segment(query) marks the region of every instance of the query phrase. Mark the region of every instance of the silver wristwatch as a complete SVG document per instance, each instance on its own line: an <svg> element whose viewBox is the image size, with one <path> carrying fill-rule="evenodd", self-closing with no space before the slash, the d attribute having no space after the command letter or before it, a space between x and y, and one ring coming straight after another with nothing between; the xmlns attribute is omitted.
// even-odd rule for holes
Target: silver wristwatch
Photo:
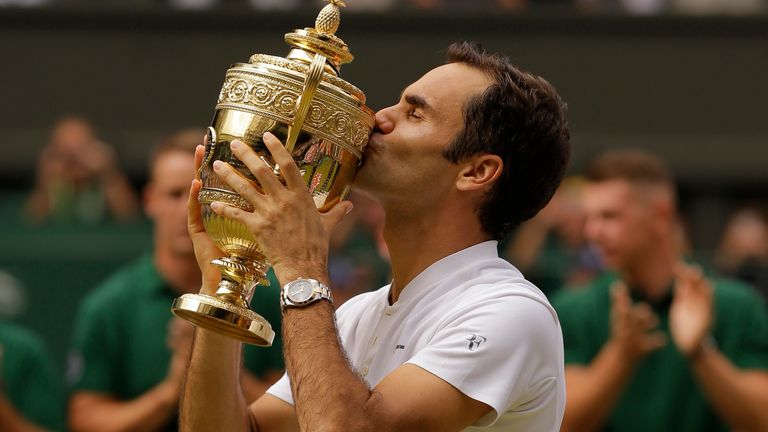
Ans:
<svg viewBox="0 0 768 432"><path fill-rule="evenodd" d="M281 291L281 306L283 309L291 307L305 307L317 301L325 299L332 303L332 296L330 288L314 279L309 279L299 278L286 284Z"/></svg>

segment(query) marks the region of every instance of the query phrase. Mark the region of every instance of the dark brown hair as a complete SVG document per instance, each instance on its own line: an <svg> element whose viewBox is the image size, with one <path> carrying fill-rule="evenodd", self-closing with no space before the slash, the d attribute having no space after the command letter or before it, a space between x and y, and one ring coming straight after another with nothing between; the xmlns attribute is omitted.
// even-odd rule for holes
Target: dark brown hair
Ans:
<svg viewBox="0 0 768 432"><path fill-rule="evenodd" d="M613 150L602 154L594 159L588 166L585 172L585 178L591 182L604 182L614 180L622 180L637 184L659 185L674 188L674 180L672 174L662 160L651 154L640 150L630 149L621 150Z"/></svg>
<svg viewBox="0 0 768 432"><path fill-rule="evenodd" d="M202 145L205 132L203 129L191 128L176 131L160 140L156 146L152 149L149 160L149 169L151 170L159 158L167 153L175 151L194 155L195 150L197 145Z"/></svg>
<svg viewBox="0 0 768 432"><path fill-rule="evenodd" d="M566 117L567 109L554 87L542 78L512 65L508 58L487 52L478 43L462 42L450 45L447 54L447 63L463 63L487 73L495 81L484 92L468 101L464 108L464 128L443 154L449 161L456 162L480 153L499 155L503 161L504 169L500 178L488 193L487 199L477 212L484 230L494 238L500 240L514 227L537 214L549 201L563 178L570 156L570 134Z"/></svg>

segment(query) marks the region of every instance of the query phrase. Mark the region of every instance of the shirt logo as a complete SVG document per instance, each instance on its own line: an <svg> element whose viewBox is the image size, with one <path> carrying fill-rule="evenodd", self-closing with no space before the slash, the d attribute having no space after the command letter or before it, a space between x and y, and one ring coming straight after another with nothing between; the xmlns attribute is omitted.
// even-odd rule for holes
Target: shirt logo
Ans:
<svg viewBox="0 0 768 432"><path fill-rule="evenodd" d="M404 345L398 345L400 344L396 345L395 350L402 349L406 348L405 347Z"/></svg>
<svg viewBox="0 0 768 432"><path fill-rule="evenodd" d="M470 337L466 339L470 342L468 347L470 351L473 351L479 347L479 345L487 340L486 337L474 334Z"/></svg>

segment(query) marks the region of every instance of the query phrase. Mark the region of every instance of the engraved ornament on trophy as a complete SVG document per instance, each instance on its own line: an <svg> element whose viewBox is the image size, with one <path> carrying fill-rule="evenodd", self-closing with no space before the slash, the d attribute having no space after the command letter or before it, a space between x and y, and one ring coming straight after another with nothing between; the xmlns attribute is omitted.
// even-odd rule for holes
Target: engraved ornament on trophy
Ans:
<svg viewBox="0 0 768 432"><path fill-rule="evenodd" d="M248 63L236 63L229 68L216 105L214 118L205 138L205 156L199 172L203 187L198 195L205 229L225 256L211 262L221 271L222 279L214 295L186 294L173 301L173 313L197 325L251 344L270 347L275 333L265 319L251 310L249 305L258 284L268 284L266 277L269 265L248 229L234 220L218 215L211 210L210 203L220 201L247 211L254 211L252 206L218 178L211 167L215 160L224 160L259 187L252 174L231 152L229 143L238 139L249 146L280 175L261 138L268 130L282 140L296 162L319 211L326 211L346 196L375 122L373 111L365 105L365 96L362 91L339 77L339 67L353 59L347 45L334 34L339 27L341 0L329 0L316 19L315 28L304 28L285 35L285 41L292 47L286 58L255 53Z"/></svg>

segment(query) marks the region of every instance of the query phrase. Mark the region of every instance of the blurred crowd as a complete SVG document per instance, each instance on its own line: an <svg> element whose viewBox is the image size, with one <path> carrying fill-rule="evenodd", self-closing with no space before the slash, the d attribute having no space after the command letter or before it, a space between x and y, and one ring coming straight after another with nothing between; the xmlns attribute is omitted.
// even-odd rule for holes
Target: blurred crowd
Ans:
<svg viewBox="0 0 768 432"><path fill-rule="evenodd" d="M346 0L347 11L354 12L419 11L424 12L464 12L468 11L491 12L523 12L529 10L557 9L578 11L584 13L623 13L635 15L645 15L662 13L743 15L748 14L764 13L768 8L768 0ZM323 4L322 0L98 0L0 0L0 6L21 7L81 7L132 9L171 8L181 10L235 9L252 9L264 11L291 11L318 8Z"/></svg>
<svg viewBox="0 0 768 432"><path fill-rule="evenodd" d="M761 203L750 202L732 209L714 255L698 257L677 213L677 198L673 178L659 159L635 150L599 156L585 173L566 178L548 206L499 245L500 254L514 264L552 300L561 318L570 372L568 407L564 430L723 430L724 425L741 424L737 410L722 414L706 379L685 366L700 356L699 348L680 336L681 328L700 321L724 354L738 367L768 367L768 319L764 311L768 292L768 217ZM146 218L152 223L152 244L79 300L73 328L62 328L62 338L72 334L66 369L59 366L41 338L11 321L34 306L14 300L23 290L22 275L0 272L0 430L25 431L54 430L99 431L116 430L174 430L181 379L191 341L191 326L167 312L174 297L199 290L200 275L186 230L186 206L189 184L194 175L194 149L202 140L202 128L176 131L161 139L148 157L148 177L142 191L137 191L121 168L115 149L101 139L94 125L85 117L65 116L52 125L48 142L41 147L34 186L17 212L29 229L54 225L64 228L110 222L120 224ZM336 306L357 294L377 289L389 282L389 257L382 233L385 221L383 210L371 197L352 191L354 208L332 237L329 269ZM242 379L247 399L255 399L280 376L283 366L279 336L273 349L246 349ZM280 335L279 290L273 286L257 289L252 307L270 321ZM610 373L610 355L629 373ZM674 268L674 290L663 270ZM420 1L418 7L438 7L440 2Z"/></svg>

